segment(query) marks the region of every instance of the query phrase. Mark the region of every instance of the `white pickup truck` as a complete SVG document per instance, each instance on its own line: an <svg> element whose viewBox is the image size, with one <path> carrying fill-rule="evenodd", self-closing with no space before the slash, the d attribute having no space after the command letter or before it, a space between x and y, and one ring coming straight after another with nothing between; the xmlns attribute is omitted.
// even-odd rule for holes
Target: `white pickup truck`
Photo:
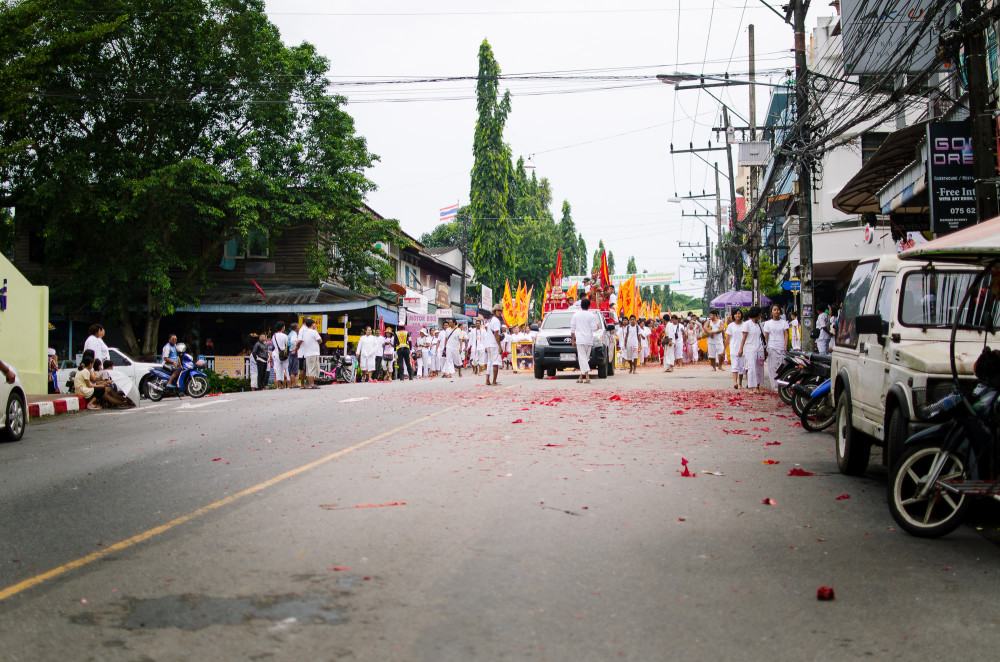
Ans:
<svg viewBox="0 0 1000 662"><path fill-rule="evenodd" d="M985 338L981 330L975 330L968 325L981 322L982 312L989 309L989 282L962 312L957 310L978 269L969 265L898 260L894 255L858 263L840 311L831 364L833 395L837 407L836 430L836 455L840 472L858 476L867 470L872 444L882 447L882 463L888 467L899 457L905 439L927 425L924 407L948 395L954 388L950 365L951 327L957 313L968 326L959 329L956 339L956 356L959 375L973 380L973 365L982 350Z"/></svg>
<svg viewBox="0 0 1000 662"><path fill-rule="evenodd" d="M140 362L134 360L115 347L110 347L109 351L115 370L123 372L135 382L142 397L146 397L145 382L151 368L160 367L161 364ZM63 393L73 393L72 376L76 371L76 366L72 362L62 361L62 367L57 372L60 389Z"/></svg>

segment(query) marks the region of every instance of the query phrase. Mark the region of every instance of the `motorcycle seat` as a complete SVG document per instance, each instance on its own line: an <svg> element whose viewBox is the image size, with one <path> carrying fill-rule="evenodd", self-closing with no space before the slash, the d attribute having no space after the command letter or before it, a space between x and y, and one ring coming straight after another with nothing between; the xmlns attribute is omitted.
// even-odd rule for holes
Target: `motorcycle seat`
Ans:
<svg viewBox="0 0 1000 662"><path fill-rule="evenodd" d="M812 362L816 363L829 364L831 363L832 356L828 354L814 353L809 354L809 358Z"/></svg>

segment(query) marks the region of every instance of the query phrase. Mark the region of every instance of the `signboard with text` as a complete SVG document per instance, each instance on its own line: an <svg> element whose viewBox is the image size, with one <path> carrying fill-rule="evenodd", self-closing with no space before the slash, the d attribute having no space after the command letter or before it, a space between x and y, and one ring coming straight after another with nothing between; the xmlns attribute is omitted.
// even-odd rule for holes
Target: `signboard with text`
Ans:
<svg viewBox="0 0 1000 662"><path fill-rule="evenodd" d="M488 310L492 309L493 303L493 296L492 289L486 286L487 285L482 285L481 288L482 292L481 299L481 307Z"/></svg>
<svg viewBox="0 0 1000 662"><path fill-rule="evenodd" d="M949 233L977 222L975 185L974 181L970 123L966 121L954 122L932 122L927 125L928 150L927 179L932 232L939 234Z"/></svg>
<svg viewBox="0 0 1000 662"><path fill-rule="evenodd" d="M478 313L478 306L475 304L464 304L464 315L471 317L476 317Z"/></svg>

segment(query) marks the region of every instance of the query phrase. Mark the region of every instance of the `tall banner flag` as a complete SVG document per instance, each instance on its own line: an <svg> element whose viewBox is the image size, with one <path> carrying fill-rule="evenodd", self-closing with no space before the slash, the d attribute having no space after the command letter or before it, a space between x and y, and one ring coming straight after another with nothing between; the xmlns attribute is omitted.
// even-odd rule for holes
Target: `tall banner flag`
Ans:
<svg viewBox="0 0 1000 662"><path fill-rule="evenodd" d="M504 320L508 325L513 324L514 310L514 302L510 290L509 281L505 281L505 289L502 302Z"/></svg>
<svg viewBox="0 0 1000 662"><path fill-rule="evenodd" d="M441 208L439 212L439 222L451 220L457 218L457 214L459 209L459 204L456 202L455 204L444 208Z"/></svg>
<svg viewBox="0 0 1000 662"><path fill-rule="evenodd" d="M567 298L572 298L575 300L577 297L577 284L574 283L569 289L566 294Z"/></svg>
<svg viewBox="0 0 1000 662"><path fill-rule="evenodd" d="M558 252L557 261L553 283L552 281L553 286L557 286L561 287L562 283L563 274L562 273L562 249L560 248Z"/></svg>
<svg viewBox="0 0 1000 662"><path fill-rule="evenodd" d="M607 260L607 256L606 252L602 252L599 276L600 287L602 290L612 285Z"/></svg>

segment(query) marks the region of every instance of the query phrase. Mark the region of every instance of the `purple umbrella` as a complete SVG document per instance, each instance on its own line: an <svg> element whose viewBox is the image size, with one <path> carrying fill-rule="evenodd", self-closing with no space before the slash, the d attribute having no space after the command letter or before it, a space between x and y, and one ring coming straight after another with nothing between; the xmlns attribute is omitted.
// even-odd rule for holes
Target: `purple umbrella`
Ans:
<svg viewBox="0 0 1000 662"><path fill-rule="evenodd" d="M727 292L717 297L710 302L710 306L714 308L721 308L741 306L743 307L752 305L753 293L750 291L744 291L733 291ZM770 299L761 294L761 303L765 305L770 303Z"/></svg>

